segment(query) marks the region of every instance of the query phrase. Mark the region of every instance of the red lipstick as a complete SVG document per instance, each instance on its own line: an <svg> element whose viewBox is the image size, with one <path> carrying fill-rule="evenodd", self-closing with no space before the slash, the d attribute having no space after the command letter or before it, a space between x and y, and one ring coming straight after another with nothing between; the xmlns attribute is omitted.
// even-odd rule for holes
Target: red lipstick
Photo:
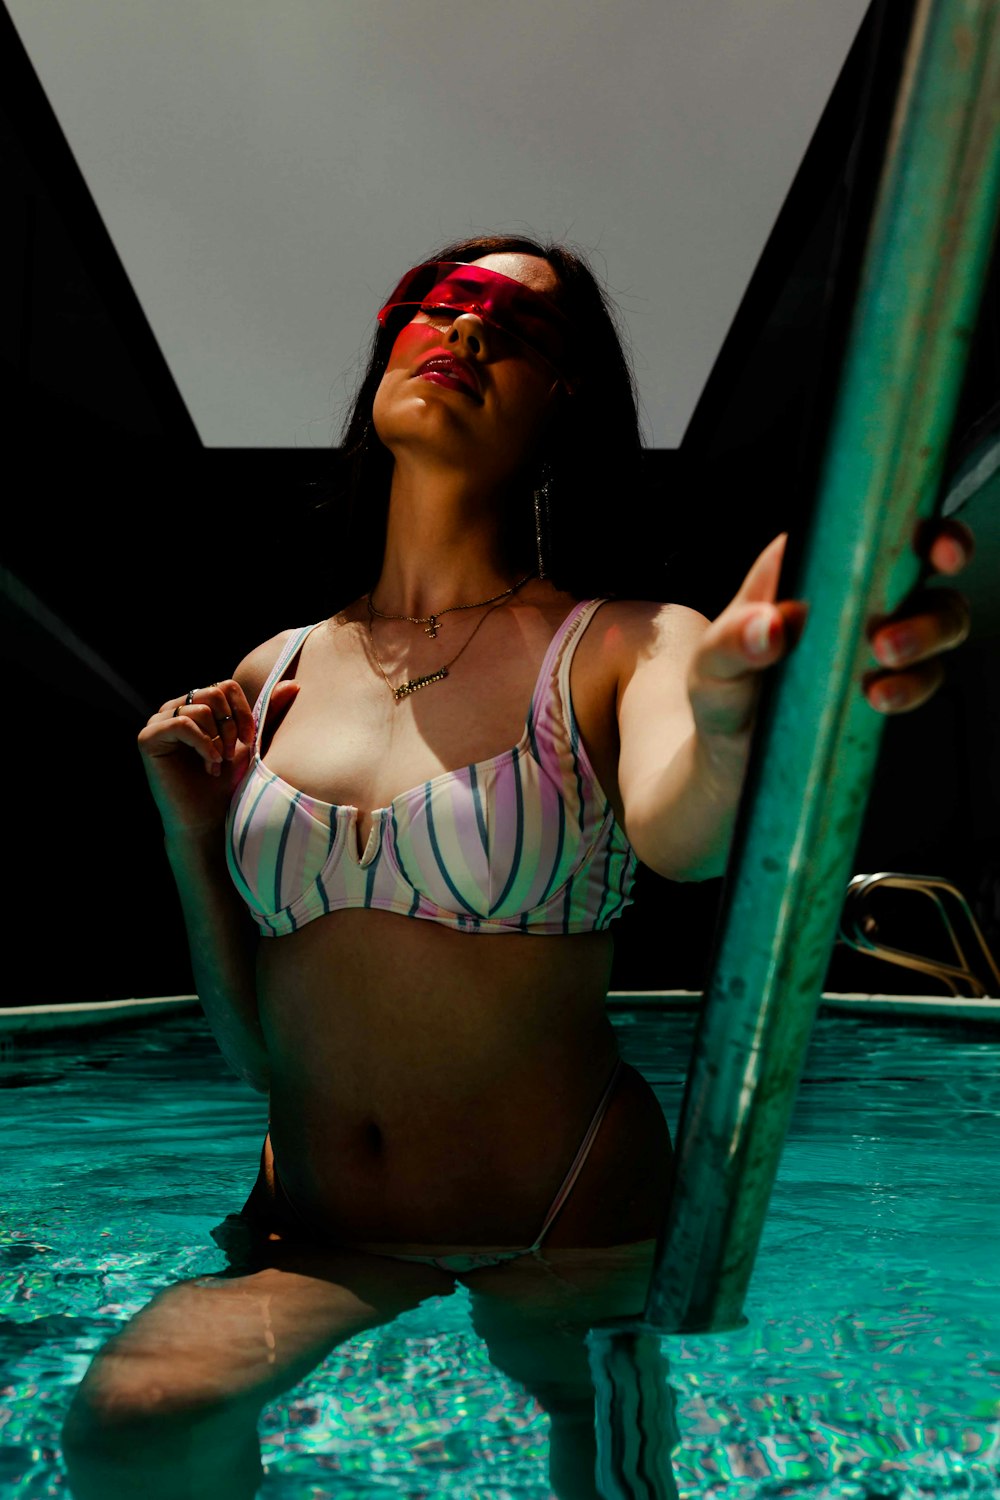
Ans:
<svg viewBox="0 0 1000 1500"><path fill-rule="evenodd" d="M478 401L483 400L478 377L472 366L466 361L456 356L439 352L431 355L421 363L415 373L415 378L424 378L450 389L469 395Z"/></svg>

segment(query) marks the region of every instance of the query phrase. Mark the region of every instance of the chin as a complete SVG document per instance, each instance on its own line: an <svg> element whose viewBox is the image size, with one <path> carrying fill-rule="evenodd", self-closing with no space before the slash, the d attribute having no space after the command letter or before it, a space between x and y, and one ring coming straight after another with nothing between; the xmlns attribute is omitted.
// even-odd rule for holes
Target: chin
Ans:
<svg viewBox="0 0 1000 1500"><path fill-rule="evenodd" d="M461 413L455 409L454 403L435 395L435 387L427 382L428 392L417 390L398 394L380 410L377 400L373 409L373 424L380 441L393 452L397 446L421 442L431 442L442 446L442 456L466 457L472 463L481 445L461 420Z"/></svg>

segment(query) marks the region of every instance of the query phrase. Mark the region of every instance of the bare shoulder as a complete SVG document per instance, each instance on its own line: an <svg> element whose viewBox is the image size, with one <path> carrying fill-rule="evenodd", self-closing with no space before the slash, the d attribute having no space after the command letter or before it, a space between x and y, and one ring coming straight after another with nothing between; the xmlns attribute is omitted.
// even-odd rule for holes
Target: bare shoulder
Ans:
<svg viewBox="0 0 1000 1500"><path fill-rule="evenodd" d="M278 633L249 652L236 667L232 675L242 688L249 704L254 704L281 652L289 641L297 632L293 627Z"/></svg>
<svg viewBox="0 0 1000 1500"><path fill-rule="evenodd" d="M665 657L686 662L710 624L708 618L696 610L682 604L640 600L614 599L603 605L594 622L602 648L620 679L627 679L644 662Z"/></svg>

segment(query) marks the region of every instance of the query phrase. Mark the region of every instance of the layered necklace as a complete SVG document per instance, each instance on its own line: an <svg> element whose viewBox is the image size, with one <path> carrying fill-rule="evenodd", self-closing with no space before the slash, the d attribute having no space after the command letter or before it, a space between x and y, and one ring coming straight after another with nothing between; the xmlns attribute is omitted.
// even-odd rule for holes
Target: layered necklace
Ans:
<svg viewBox="0 0 1000 1500"><path fill-rule="evenodd" d="M370 591L366 596L369 635L374 661L397 703L419 690L447 678L450 669L466 649L487 618L536 574L533 570L508 588L484 600L450 606L423 617L415 617L403 614L393 614L382 611L375 606ZM459 651L447 662L433 672L406 681L398 687L393 687L375 648L373 632L373 619L377 616L382 619L401 620L425 626L425 634L433 639L437 637L439 627L438 622L444 614L460 610L484 608L492 605L481 618Z"/></svg>

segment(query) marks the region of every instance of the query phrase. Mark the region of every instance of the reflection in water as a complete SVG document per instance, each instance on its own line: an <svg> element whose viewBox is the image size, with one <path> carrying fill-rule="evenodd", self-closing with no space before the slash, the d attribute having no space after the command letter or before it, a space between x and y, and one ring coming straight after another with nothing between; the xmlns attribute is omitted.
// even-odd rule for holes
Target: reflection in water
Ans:
<svg viewBox="0 0 1000 1500"><path fill-rule="evenodd" d="M737 1331L699 1336L666 1336L637 1322L595 1330L589 1339L597 1400L598 1490L604 1500L712 1497L717 1500L812 1494L819 1500L864 1500L873 1496L905 1500L972 1495L994 1500L1000 1491L1000 1361L983 1346L992 1326L981 1326L971 1348L942 1339L943 1317L929 1286L899 1286L900 1305L827 1315L749 1320Z"/></svg>
<svg viewBox="0 0 1000 1500"><path fill-rule="evenodd" d="M680 1442L675 1423L676 1397L668 1381L669 1368L661 1332L623 1323L617 1327L595 1329L590 1336L590 1356L596 1399L595 1419L597 1448L596 1487L603 1500L679 1500L671 1460L671 1452Z"/></svg>

